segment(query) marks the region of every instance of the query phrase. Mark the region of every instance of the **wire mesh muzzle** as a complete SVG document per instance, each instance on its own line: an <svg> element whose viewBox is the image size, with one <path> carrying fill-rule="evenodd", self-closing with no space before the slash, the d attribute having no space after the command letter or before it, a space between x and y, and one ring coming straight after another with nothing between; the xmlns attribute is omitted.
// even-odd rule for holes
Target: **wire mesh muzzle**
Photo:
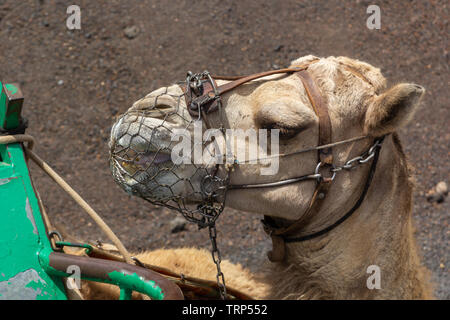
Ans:
<svg viewBox="0 0 450 320"><path fill-rule="evenodd" d="M222 156L212 153L217 152L218 148L211 148L212 141L203 141L203 131L201 139L192 139L196 119L192 119L186 108L184 93L180 93L180 89L173 86L157 90L144 98L138 101L116 121L112 128L110 142L110 166L114 180L128 193L142 198L155 205L163 206L181 212L187 220L197 223L201 227L211 226L223 210L228 182L228 174L226 170L220 170L217 160ZM173 139L174 135L181 136L191 139L190 154L183 154L182 163L178 157L174 159L173 148L179 143L179 139ZM202 154L207 152L201 163L194 161L194 153L201 143Z"/></svg>

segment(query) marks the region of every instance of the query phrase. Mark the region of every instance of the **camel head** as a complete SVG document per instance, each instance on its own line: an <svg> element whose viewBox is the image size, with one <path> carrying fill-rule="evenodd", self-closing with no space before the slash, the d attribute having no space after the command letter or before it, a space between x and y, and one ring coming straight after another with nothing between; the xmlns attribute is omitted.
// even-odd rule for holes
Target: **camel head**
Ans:
<svg viewBox="0 0 450 320"><path fill-rule="evenodd" d="M113 126L110 140L112 172L116 182L131 194L137 195L155 203L184 209L201 203L205 196L202 184L207 180L211 184L218 183L217 196L225 201L225 205L239 210L289 219L298 219L306 211L314 191L316 182L312 180L275 187L259 189L229 190L225 193L224 184L250 184L272 182L313 173L317 165L317 152L308 152L251 163L220 158L216 156L226 154L227 136L214 131L208 131L203 120L198 121L188 112L182 86L176 84L156 90L136 102ZM332 141L339 141L367 134L367 139L333 147L334 163L341 164L367 150L376 138L393 132L410 121L424 92L423 87L413 84L401 83L387 89L385 79L377 68L360 61L343 57L328 57L319 60L309 66L308 71L316 83L328 107L332 128ZM284 154L318 145L318 120L302 83L297 76L290 74L280 74L262 78L240 86L222 96L221 107L206 116L210 128L235 129L245 133L249 128L266 135L270 152ZM331 187L324 206L332 210L344 205L348 198L360 189L368 169L362 167L356 170L339 174ZM251 154L251 138L237 134L237 142L240 137L244 145L237 143L230 153ZM292 62L292 66L303 65L318 58L307 55ZM258 135L257 141L253 141L261 151L262 136ZM213 181L209 179L213 174L218 177L223 177L224 181ZM196 151L202 154L201 160L195 158ZM263 174L262 169L276 168ZM180 150L189 150L181 156ZM217 166L219 159L225 164ZM228 81L216 81L220 85Z"/></svg>

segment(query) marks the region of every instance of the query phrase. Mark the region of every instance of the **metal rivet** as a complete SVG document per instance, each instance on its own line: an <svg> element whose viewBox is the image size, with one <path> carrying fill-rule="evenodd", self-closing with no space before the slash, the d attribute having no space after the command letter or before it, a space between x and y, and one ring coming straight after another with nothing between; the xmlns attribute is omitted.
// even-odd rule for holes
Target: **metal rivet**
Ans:
<svg viewBox="0 0 450 320"><path fill-rule="evenodd" d="M323 193L319 193L318 196L319 199L324 199L325 198L325 194Z"/></svg>

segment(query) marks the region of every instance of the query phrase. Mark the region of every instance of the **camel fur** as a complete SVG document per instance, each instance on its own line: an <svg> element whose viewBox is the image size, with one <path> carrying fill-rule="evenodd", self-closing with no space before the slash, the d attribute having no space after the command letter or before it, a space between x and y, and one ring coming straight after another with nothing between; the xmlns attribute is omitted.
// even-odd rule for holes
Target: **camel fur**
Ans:
<svg viewBox="0 0 450 320"><path fill-rule="evenodd" d="M264 271L256 275L237 265L224 260L223 269L228 284L257 298L282 299L432 299L432 289L415 244L412 216L412 201L413 185L409 168L396 131L411 121L425 91L422 86L403 82L387 89L387 84L379 69L360 61L344 57L327 57L309 66L308 71L317 83L328 106L331 120L333 142L368 134L368 139L333 147L334 162L340 165L368 150L376 136L387 135L382 147L376 171L364 202L352 216L333 230L319 237L301 242L286 243L286 256L282 262L268 263ZM280 129L280 154L316 145L318 140L318 121L301 81L294 75L277 75L243 85L223 96L223 108L207 117L213 128L223 124L228 128L248 129L253 128ZM315 188L315 182L311 181L274 188L229 191L226 205L251 214L265 215L290 220L300 219L306 211ZM320 230L348 211L360 196L370 166L366 165L350 171L343 171L338 174L321 207L304 225L304 230ZM161 265L185 274L215 279L215 268L208 253L199 249L187 248L150 251L137 256L144 262ZM231 184L271 182L312 173L317 163L317 153L311 152L280 159L279 172L272 176L261 176L258 171L263 164L236 166L230 174ZM132 109L158 108L161 99L154 99L159 89L133 104ZM368 282L372 265L380 269L380 288L370 288ZM162 130L159 119L148 116L145 120L147 126ZM292 66L301 65L318 58L307 55L292 62ZM176 173L180 176L189 176L191 168L185 166ZM164 89L176 95L181 93L180 87L175 85ZM112 131L112 142L121 129L119 122ZM180 123L168 120L165 125L174 128L181 127ZM168 98L160 107L166 109L175 103ZM180 111L186 115L185 105ZM163 146L166 141L156 141Z"/></svg>

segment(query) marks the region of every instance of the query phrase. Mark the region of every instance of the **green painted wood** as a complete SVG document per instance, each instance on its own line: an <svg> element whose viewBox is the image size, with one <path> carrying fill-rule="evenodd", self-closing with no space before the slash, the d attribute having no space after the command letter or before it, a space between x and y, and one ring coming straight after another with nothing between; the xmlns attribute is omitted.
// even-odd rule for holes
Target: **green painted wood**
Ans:
<svg viewBox="0 0 450 320"><path fill-rule="evenodd" d="M20 117L24 99L21 91L17 83L3 85L0 83L2 90L0 94L0 128L5 129L12 129L18 127L20 121Z"/></svg>
<svg viewBox="0 0 450 320"><path fill-rule="evenodd" d="M38 254L43 250L51 250L51 245L46 235L47 231L40 211L37 198L33 187L21 143L14 143L6 145L0 145L0 300L7 299L66 299L64 286L61 278L48 274L38 258ZM6 104L9 96L4 92L5 86L0 85L3 89L1 94L0 105L0 119L11 119L17 116L17 126L21 111L15 107L11 110ZM8 86L12 97L21 90L15 91L14 87ZM8 124L15 123L7 120Z"/></svg>

